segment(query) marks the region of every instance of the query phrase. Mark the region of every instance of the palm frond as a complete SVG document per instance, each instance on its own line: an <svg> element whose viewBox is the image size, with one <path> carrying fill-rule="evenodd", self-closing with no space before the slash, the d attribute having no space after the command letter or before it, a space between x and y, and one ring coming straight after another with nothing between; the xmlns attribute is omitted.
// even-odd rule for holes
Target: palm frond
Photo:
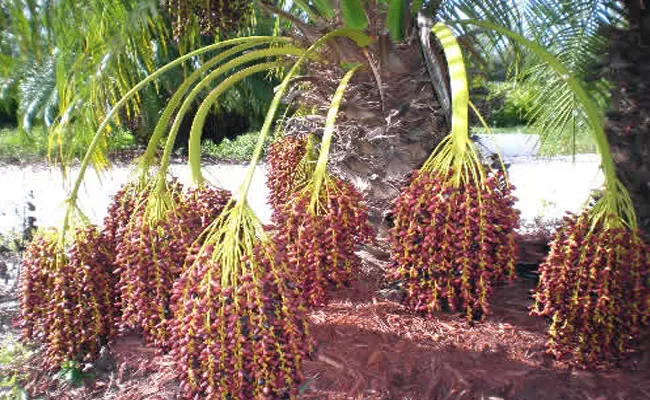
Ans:
<svg viewBox="0 0 650 400"><path fill-rule="evenodd" d="M592 98L602 111L607 108L609 96L609 87L605 79L590 79L591 69L602 62L601 56L607 49L607 39L600 34L603 27L617 23L620 17L615 11L608 9L602 0L584 0L568 2L561 2L545 0L530 0L524 13L527 21L536 21L528 24L528 35L549 50L568 68L572 75L579 78ZM527 87L537 88L530 100L529 120L546 142L575 142L576 135L591 132L586 116L565 79L557 74L546 64L537 62L534 57L529 57L529 66L521 80Z"/></svg>
<svg viewBox="0 0 650 400"><path fill-rule="evenodd" d="M55 69L54 71L55 60L52 58L46 60L41 64L34 63L25 73L19 84L19 110L22 116L22 120L21 124L24 129L29 132L32 128L36 120L41 120L47 127L51 126L54 122L58 101L56 90Z"/></svg>
<svg viewBox="0 0 650 400"><path fill-rule="evenodd" d="M473 0L451 0L443 3L438 18L450 20L474 19L492 22L531 40L549 51L565 65L573 76L578 78L603 113L608 104L609 88L606 80L591 76L591 71L601 63L600 57L606 49L607 43L601 32L604 27L623 23L621 6L618 2L607 0L584 0L572 1L542 0L485 2ZM575 141L575 134L589 134L590 130L584 111L576 100L566 80L524 48L494 32L486 31L476 31L473 27L460 24L456 29L471 39L471 45L481 49L480 53L491 59L491 65L501 65L506 70L505 78L519 86L518 96L524 92L527 100L526 119L540 132L544 143Z"/></svg>

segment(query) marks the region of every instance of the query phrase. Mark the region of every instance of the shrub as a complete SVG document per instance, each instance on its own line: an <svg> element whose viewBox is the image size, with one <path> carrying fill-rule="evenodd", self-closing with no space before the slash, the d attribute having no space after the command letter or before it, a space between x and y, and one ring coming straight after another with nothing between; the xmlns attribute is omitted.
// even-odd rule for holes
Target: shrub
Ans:
<svg viewBox="0 0 650 400"><path fill-rule="evenodd" d="M258 132L250 132L237 136L233 141L225 137L218 145L211 141L207 141L202 144L202 153L208 157L212 157L219 160L239 162L247 162L252 158L259 134ZM269 140L266 141L265 147L269 145Z"/></svg>

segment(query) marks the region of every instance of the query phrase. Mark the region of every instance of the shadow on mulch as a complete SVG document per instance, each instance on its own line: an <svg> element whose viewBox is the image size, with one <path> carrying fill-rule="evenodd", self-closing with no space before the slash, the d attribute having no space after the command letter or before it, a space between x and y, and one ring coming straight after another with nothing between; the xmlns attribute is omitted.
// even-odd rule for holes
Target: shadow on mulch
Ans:
<svg viewBox="0 0 650 400"><path fill-rule="evenodd" d="M625 400L650 399L650 331L646 331L642 339L641 350L630 355L616 368L605 371L587 371L575 370L555 361L544 353L546 323L542 319L528 316L526 298L534 283L522 279L511 285L497 288L492 302L494 313L483 322L469 323L459 316L442 313L433 318L413 314L398 303L377 297L374 283L361 281L351 287L334 292L330 305L310 311L311 332L316 342L316 351L312 360L305 362L304 371L306 380L300 400L321 400L405 400L479 399L552 400L562 399ZM83 388L76 388L54 381L38 369L38 360L34 360L33 369L39 376L29 391L45 399L60 399L171 400L181 398L172 357L157 355L154 349L145 345L140 337L132 335L120 338L110 346L114 364L109 373L103 374Z"/></svg>
<svg viewBox="0 0 650 400"><path fill-rule="evenodd" d="M422 344L397 335L364 329L358 326L343 326L325 323L314 328L314 333L319 343L319 350L315 361L308 362L305 369L308 380L308 387L304 394L305 399L465 399L485 399L489 398L554 400L559 399L639 399L648 398L648 373L626 374L614 371L608 373L562 370L539 367L510 359L504 351L470 351L449 345L439 346L434 342Z"/></svg>
<svg viewBox="0 0 650 400"><path fill-rule="evenodd" d="M303 397L307 399L429 400L448 399L520 399L524 400L589 399L650 399L650 331L646 330L641 341L641 349L622 360L619 367L605 371L585 371L572 369L545 354L545 319L528 316L528 308L532 302L529 291L535 286L535 281L520 279L513 284L497 287L492 298L493 313L482 322L468 323L460 317L444 313L429 318L411 313L398 303L377 299L364 283L335 293L335 298L328 306L311 312L312 332L317 342L317 352L313 361L306 362L305 373L307 382Z"/></svg>

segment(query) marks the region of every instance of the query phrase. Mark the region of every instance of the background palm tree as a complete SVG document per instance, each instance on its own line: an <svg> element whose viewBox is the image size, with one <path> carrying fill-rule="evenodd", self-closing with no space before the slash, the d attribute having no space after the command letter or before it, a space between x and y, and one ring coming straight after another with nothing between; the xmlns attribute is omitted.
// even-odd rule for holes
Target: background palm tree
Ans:
<svg viewBox="0 0 650 400"><path fill-rule="evenodd" d="M51 155L58 161L68 161L87 146L99 122L103 120L107 112L131 87L158 68L180 55L229 35L249 35L256 32L273 33L273 21L256 18L255 10L250 7L240 23L226 31L223 25L215 26L205 25L203 19L194 14L183 16L182 31L176 23L178 9L175 1L140 0L74 1L11 0L0 5L0 106L11 121L12 113L23 131L28 137L35 125L44 125L49 135ZM186 76L202 64L202 58L196 58L138 94L128 105L112 128L131 130L141 142L146 141L151 133L161 110ZM252 77L236 87L212 113L211 128L216 125L229 126L238 134L256 127L268 105L274 80ZM100 146L94 159L95 166L106 165L105 146Z"/></svg>

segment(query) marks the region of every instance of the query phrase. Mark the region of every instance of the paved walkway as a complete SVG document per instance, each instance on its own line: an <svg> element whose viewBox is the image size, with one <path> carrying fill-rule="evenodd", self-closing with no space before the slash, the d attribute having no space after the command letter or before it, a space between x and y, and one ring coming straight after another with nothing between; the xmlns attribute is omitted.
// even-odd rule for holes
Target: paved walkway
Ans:
<svg viewBox="0 0 650 400"><path fill-rule="evenodd" d="M536 218L547 221L559 218L568 210L578 211L586 200L590 190L597 188L602 182L602 174L598 170L599 158L594 155L578 155L574 164L571 157L561 157L552 159L524 157L510 159L510 179L516 187L517 205L521 212L522 222L526 225L532 225ZM64 184L60 171L55 168L46 168L42 166L8 166L0 168L2 187L0 191L0 233L21 228L26 209L26 201L29 191L33 192L35 209L33 213L39 226L59 225L64 213L64 201L67 196L69 184ZM88 171L80 195L81 208L93 222L101 223L112 196L129 177L129 168L117 167L99 176L92 170ZM247 167L240 165L227 165L223 164L203 167L204 176L214 184L234 192L244 179ZM261 164L256 170L248 199L251 206L263 222L269 222L271 211L266 202L268 191L265 184L266 167ZM172 165L171 172L185 184L190 184L189 168L185 165ZM76 177L79 169L72 169L69 176Z"/></svg>

